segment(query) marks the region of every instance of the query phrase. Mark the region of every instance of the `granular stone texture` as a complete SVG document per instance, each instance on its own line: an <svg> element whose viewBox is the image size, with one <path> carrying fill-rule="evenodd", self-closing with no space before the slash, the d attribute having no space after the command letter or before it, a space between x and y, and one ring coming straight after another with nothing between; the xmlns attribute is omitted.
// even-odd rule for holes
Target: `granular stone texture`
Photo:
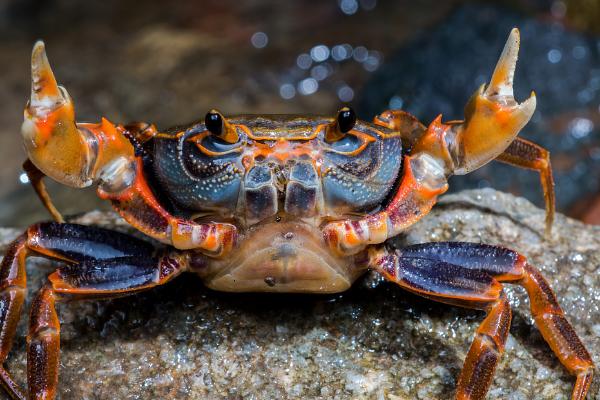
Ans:
<svg viewBox="0 0 600 400"><path fill-rule="evenodd" d="M190 275L144 294L110 301L92 301L60 305L59 310L62 325L60 399L439 399L451 398L464 357L484 313L442 305L412 295L374 276L368 276L345 294L323 296L230 295L204 289L200 280ZM525 200L487 189L445 196L431 214L395 242L399 245L446 240L482 242L508 246L523 252L547 276L568 317L595 360L600 364L600 227L591 227L557 214L552 240L542 238L544 212ZM498 367L488 399L568 399L574 381L550 351L532 321L524 289L512 286L506 288L515 313L506 351ZM7 366L21 383L25 381L24 320ZM114 214L90 213L77 220L128 229ZM47 262L31 260L29 280L33 291L50 270ZM5 250L7 240L18 233L12 229L0 230L0 247ZM600 400L600 378L595 379L588 399Z"/></svg>

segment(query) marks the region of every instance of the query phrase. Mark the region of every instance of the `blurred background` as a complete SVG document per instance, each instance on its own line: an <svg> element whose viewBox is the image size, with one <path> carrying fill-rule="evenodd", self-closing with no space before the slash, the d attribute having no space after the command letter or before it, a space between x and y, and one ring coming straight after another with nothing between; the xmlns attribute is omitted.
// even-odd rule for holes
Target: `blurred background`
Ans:
<svg viewBox="0 0 600 400"><path fill-rule="evenodd" d="M53 0L1 0L0 15L0 226L22 226L48 218L20 169L25 158L19 132L23 108L30 91L29 55L35 39L44 38L55 74L74 99L79 121L98 121L102 115L115 122L144 121L156 123L161 128L201 119L211 107L226 113L301 113L334 114L341 104L350 104L364 120L387 108L404 108L427 124L441 112L446 120L461 118L464 105L475 89L489 78L511 27L521 28L522 46L516 77L516 98L523 100L533 88L538 95L538 110L521 135L548 148L552 154L559 211L589 223L600 223L600 0L539 1L339 0L269 1L264 0L158 1L109 0L99 1ZM451 190L489 186L526 197L543 207L537 172L519 170L495 162L467 176L451 178ZM65 215L108 206L95 198L94 189L81 191L48 184L58 207Z"/></svg>

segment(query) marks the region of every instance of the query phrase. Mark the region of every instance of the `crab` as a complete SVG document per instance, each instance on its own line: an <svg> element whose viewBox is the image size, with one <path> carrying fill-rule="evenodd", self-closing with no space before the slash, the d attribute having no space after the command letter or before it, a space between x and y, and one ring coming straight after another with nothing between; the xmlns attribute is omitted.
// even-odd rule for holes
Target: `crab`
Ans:
<svg viewBox="0 0 600 400"><path fill-rule="evenodd" d="M0 380L7 393L16 399L54 399L58 390L60 326L54 303L82 299L103 299L130 295L165 284L185 272L196 273L210 289L231 292L335 293L345 291L366 271L373 271L406 290L438 302L486 311L486 317L478 328L457 382L456 399L483 399L492 382L495 369L504 350L511 321L511 309L502 285L507 282L524 286L531 300L531 313L544 339L568 371L576 376L572 399L584 399L592 381L594 366L589 353L566 318L545 277L520 253L506 248L478 243L436 242L397 248L388 242L425 216L448 188L447 177L471 172L494 159L539 172L546 203L546 234L550 234L554 213L554 188L548 151L517 136L536 110L535 93L521 104L514 99L512 87L520 40L516 27L510 34L488 85L482 85L467 103L464 121L443 122L440 115L427 127L405 111L387 110L368 122L358 120L352 108L342 107L334 117L307 115L242 115L226 117L213 109L199 122L160 131L150 123L115 124L103 118L100 123L76 123L73 104L66 90L56 82L41 41L32 48L32 96L25 109L22 134L28 159L23 166L33 187L55 221L34 224L11 243L0 265ZM107 200L126 221L153 241L93 226L66 223L52 203L42 180L47 176L65 185L80 188L96 184L99 197ZM60 261L60 266L50 274L32 301L27 339L27 396L4 367L12 344L26 294L26 258L33 255Z"/></svg>

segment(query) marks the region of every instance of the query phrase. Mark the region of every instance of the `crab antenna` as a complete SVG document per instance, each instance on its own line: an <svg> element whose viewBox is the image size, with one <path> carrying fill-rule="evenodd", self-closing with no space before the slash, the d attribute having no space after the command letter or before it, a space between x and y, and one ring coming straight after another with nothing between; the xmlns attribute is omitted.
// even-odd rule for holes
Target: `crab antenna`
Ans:
<svg viewBox="0 0 600 400"><path fill-rule="evenodd" d="M38 111L42 111L51 110L61 105L65 102L65 98L64 94L58 86L47 57L44 42L40 40L35 43L32 53L31 64L32 81L30 107Z"/></svg>

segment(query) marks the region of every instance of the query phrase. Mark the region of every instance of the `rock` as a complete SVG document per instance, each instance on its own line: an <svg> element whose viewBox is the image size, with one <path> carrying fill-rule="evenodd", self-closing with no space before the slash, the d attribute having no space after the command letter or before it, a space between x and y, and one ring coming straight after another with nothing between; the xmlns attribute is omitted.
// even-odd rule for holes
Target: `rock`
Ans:
<svg viewBox="0 0 600 400"><path fill-rule="evenodd" d="M199 279L189 276L147 293L109 301L90 301L60 305L59 312L62 322L60 399L138 399L161 398L194 399L214 398L243 399L304 398L341 399L451 399L464 357L484 313L446 306L419 298L373 276L368 276L349 291L340 295L318 296L235 295L212 292L202 287ZM396 241L399 245L442 240L473 241L504 245L522 251L548 278L567 315L598 365L600 356L600 229L558 215L551 241L542 238L544 213L525 200L488 189L444 196L431 214ZM533 324L524 290L510 285L507 290L514 312L511 333L488 399L568 399L574 381L551 352ZM25 381L24 320L7 366L21 383ZM112 214L90 213L77 220L128 229ZM30 287L34 289L49 270L45 261L31 262ZM13 230L0 230L0 245L4 250L7 239L18 234ZM588 399L600 399L600 380L597 376Z"/></svg>

